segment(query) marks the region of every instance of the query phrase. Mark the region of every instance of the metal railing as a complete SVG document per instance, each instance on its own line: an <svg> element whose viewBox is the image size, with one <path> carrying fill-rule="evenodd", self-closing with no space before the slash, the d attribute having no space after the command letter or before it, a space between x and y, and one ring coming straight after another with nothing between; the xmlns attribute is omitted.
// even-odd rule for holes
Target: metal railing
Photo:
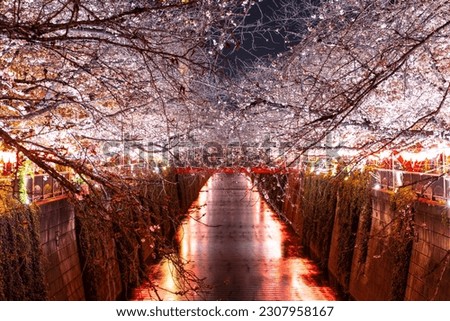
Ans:
<svg viewBox="0 0 450 321"><path fill-rule="evenodd" d="M122 165L105 166L103 169L109 172L113 172L117 174L128 176L132 176L134 174L146 174L150 171L158 173L162 171L165 167L163 166L150 166L152 165L146 162L139 162L141 163L120 164Z"/></svg>
<svg viewBox="0 0 450 321"><path fill-rule="evenodd" d="M40 201L61 196L65 194L64 190L58 181L49 175L47 174L38 174L31 176L27 176L25 184L28 198L30 202L36 201ZM67 172L59 173L67 179L70 179L70 174Z"/></svg>
<svg viewBox="0 0 450 321"><path fill-rule="evenodd" d="M397 188L409 186L418 194L431 200L439 200L450 201L450 176L446 174L439 174L415 172L409 172L396 169L386 169L378 168L374 175L374 184L382 189L391 190L396 190ZM47 174L35 174L37 175L27 176L25 183L27 195L29 202L40 201L62 196L66 193L63 188L57 180ZM144 172L153 169L146 164L135 164L131 165L120 166L120 168L115 168L116 172L118 170L122 173ZM7 179L13 184L15 194L19 193L17 181ZM70 179L70 172L59 173L67 179Z"/></svg>
<svg viewBox="0 0 450 321"><path fill-rule="evenodd" d="M375 174L375 178L376 184L379 184L381 188L385 189L394 190L400 187L410 186L413 190L421 196L434 200L443 200L447 201L449 199L450 195L449 191L447 190L450 185L448 174L438 174L414 172L410 172L393 169L377 169L377 174Z"/></svg>

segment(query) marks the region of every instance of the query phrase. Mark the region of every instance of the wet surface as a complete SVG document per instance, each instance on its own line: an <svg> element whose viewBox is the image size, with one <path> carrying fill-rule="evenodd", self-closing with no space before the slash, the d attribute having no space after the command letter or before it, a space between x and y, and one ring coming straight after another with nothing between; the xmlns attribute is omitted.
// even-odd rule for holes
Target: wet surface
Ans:
<svg viewBox="0 0 450 321"><path fill-rule="evenodd" d="M149 276L152 282L135 290L133 300L259 300L336 300L335 292L322 282L321 273L313 262L302 255L298 239L261 198L246 176L239 174L215 174L201 190L198 200L191 207L189 216L177 232L180 244L179 252L182 258L188 261L187 268L201 280L199 289L194 291L198 286L195 282L179 278L176 265L167 260L152 268Z"/></svg>

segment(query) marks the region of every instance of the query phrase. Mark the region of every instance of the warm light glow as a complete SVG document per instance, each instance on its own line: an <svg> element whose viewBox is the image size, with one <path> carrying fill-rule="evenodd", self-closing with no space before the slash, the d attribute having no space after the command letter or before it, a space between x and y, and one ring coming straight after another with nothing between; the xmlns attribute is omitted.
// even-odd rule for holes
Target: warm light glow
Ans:
<svg viewBox="0 0 450 321"><path fill-rule="evenodd" d="M407 161L411 161L413 159L414 155L414 154L408 151L402 151L400 154L401 158Z"/></svg>
<svg viewBox="0 0 450 321"><path fill-rule="evenodd" d="M434 147L436 148L432 148L426 151L427 157L427 159L433 159L437 157L438 155L442 153L442 151L438 148Z"/></svg>
<svg viewBox="0 0 450 321"><path fill-rule="evenodd" d="M381 189L381 185L377 183L378 184L375 184L373 188L376 190L380 190Z"/></svg>
<svg viewBox="0 0 450 321"><path fill-rule="evenodd" d="M423 151L420 152L413 155L415 156L412 157L413 161L416 161L421 162L426 160L427 158L427 153Z"/></svg>
<svg viewBox="0 0 450 321"><path fill-rule="evenodd" d="M381 159L387 158L391 157L392 153L393 152L389 150L385 150L379 153L380 160Z"/></svg>
<svg viewBox="0 0 450 321"><path fill-rule="evenodd" d="M0 161L1 159L3 163L16 163L17 161L16 153L14 152L8 152L0 151Z"/></svg>
<svg viewBox="0 0 450 321"><path fill-rule="evenodd" d="M205 233L207 229L207 219L206 215L207 207L208 197L211 193L208 193L208 188L210 180L203 186L203 187L199 194L197 200L193 203L189 212L190 217L194 219L186 220L185 222L178 231L178 239L180 243L180 254L183 259L188 260L193 256L197 254L198 250L198 243L192 241L191 238L197 233Z"/></svg>
<svg viewBox="0 0 450 321"><path fill-rule="evenodd" d="M358 155L360 153L356 150L345 149L341 149L336 153L340 156L344 157L354 157Z"/></svg>

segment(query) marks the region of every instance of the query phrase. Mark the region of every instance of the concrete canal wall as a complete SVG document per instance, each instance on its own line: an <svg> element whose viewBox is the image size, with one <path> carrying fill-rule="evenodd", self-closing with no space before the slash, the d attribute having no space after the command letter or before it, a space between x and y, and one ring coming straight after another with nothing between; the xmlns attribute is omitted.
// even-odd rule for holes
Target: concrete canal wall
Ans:
<svg viewBox="0 0 450 321"><path fill-rule="evenodd" d="M131 288L139 283L149 261L158 259L161 255L160 250L171 247L176 222L180 221L208 178L200 175L173 175L163 183L156 182L138 187L142 190L140 203L148 211L141 211L137 207L126 213L120 212L120 203L111 203L111 214L120 218L103 217L97 213L83 201L76 204L70 203L66 197L62 196L37 203L33 210L16 202L14 209L8 213L0 215L0 248L2 255L0 262L0 300L112 300L126 298Z"/></svg>
<svg viewBox="0 0 450 321"><path fill-rule="evenodd" d="M435 201L418 198L416 194L407 189L401 189L396 193L391 191L373 190L369 180L361 175L357 177L348 177L344 180L332 180L323 176L291 173L283 176L258 177L260 189L275 209L285 217L301 237L305 251L311 255L328 274L331 283L348 299L361 300L450 300L450 237L449 210L446 206Z"/></svg>
<svg viewBox="0 0 450 321"><path fill-rule="evenodd" d="M406 189L396 192L373 189L367 176L358 175L339 180L331 180L323 176L291 173L287 175L262 175L255 177L261 192L275 209L288 221L299 235L304 249L328 274L330 282L348 299L363 300L450 300L450 242L449 211L445 204L420 198ZM28 209L23 205L15 204L11 213L0 215L0 300L113 300L126 297L131 287L140 281L140 274L149 260L157 260L165 246L170 246L176 222L180 220L208 178L194 175L176 175L164 186L156 184L146 187L141 202L153 212L151 218L142 217L133 222L147 227L158 226L158 231L143 233L126 230L122 221L96 215L90 208L76 208L63 197L38 204L39 211ZM136 216L141 211L132 211L126 215ZM161 233L158 239L152 237L152 233Z"/></svg>
<svg viewBox="0 0 450 321"><path fill-rule="evenodd" d="M85 298L75 229L75 215L74 210L65 197L39 204L40 212L40 239L43 259L43 263L46 280L48 300L82 300Z"/></svg>

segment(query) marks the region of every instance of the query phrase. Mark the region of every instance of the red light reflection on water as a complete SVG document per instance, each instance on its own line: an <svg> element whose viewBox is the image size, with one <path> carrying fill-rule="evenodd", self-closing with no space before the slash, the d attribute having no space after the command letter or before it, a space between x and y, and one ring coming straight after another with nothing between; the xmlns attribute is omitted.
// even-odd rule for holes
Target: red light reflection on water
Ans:
<svg viewBox="0 0 450 321"><path fill-rule="evenodd" d="M242 175L215 174L200 192L199 198L190 208L190 217L184 221L177 234L180 246L179 256L188 262L186 268L204 281L201 291L191 290L198 286L194 281L183 282L174 264L167 260L151 268L149 277L152 281L152 286L145 284L134 291L133 300L140 300L298 300L336 300L335 291L323 284L321 273L312 261L302 256L298 239L267 205L253 188L248 178Z"/></svg>

